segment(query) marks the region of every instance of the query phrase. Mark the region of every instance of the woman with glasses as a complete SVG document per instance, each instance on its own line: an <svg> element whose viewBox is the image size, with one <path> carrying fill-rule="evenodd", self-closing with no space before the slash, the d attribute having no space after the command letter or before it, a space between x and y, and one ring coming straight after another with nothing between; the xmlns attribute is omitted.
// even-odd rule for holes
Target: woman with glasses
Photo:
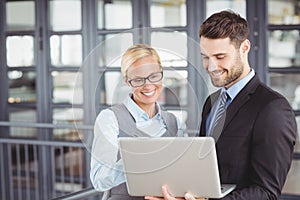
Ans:
<svg viewBox="0 0 300 200"><path fill-rule="evenodd" d="M162 91L163 70L161 64L160 58L156 51L150 46L143 44L137 44L127 49L123 55L121 61L121 70L125 83L131 88L132 92L124 99L123 103L101 111L96 120L94 127L94 136L92 152L90 178L94 188L100 191L105 191L105 198L111 200L120 200L143 199L145 197L131 197L128 193L125 182L126 181L122 163L119 153L118 142L118 137L157 137L182 136L182 132L179 121L173 114L162 110L157 101Z"/></svg>

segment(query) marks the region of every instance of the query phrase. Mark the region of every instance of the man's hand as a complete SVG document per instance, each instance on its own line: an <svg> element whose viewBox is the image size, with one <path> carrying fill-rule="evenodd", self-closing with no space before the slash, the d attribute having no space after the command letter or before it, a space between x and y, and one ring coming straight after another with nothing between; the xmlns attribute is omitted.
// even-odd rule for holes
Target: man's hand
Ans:
<svg viewBox="0 0 300 200"><path fill-rule="evenodd" d="M185 200L183 199L188 200L196 200L191 194L187 193L185 194L185 198L177 198L173 197L169 192L168 193L167 186L163 185L165 186L162 186L162 190L163 198L158 197L146 196L145 195L145 199L152 200ZM203 199L196 199L199 200L205 200Z"/></svg>

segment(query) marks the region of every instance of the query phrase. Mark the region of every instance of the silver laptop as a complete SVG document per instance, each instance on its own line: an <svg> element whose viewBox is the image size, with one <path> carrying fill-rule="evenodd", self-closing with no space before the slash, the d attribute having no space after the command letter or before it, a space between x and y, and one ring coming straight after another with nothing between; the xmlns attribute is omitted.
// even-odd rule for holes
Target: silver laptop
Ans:
<svg viewBox="0 0 300 200"><path fill-rule="evenodd" d="M167 137L155 138L133 137L120 137L119 141L121 156L123 161L128 191L131 196L162 196L161 185L167 185L170 193L176 197L183 197L187 191L196 197L215 198L222 198L236 188L234 184L227 184L221 185L219 175L214 139L210 137Z"/></svg>

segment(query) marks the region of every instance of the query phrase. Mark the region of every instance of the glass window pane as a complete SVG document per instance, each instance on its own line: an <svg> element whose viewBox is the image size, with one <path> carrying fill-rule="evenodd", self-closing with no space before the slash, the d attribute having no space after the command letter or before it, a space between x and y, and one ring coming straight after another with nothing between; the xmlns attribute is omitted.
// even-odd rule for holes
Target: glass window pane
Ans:
<svg viewBox="0 0 300 200"><path fill-rule="evenodd" d="M37 136L37 128L18 127L16 127L10 126L10 137L25 138L36 138Z"/></svg>
<svg viewBox="0 0 300 200"><path fill-rule="evenodd" d="M83 116L83 109L79 108L64 108L62 109L53 109L53 124L74 124L74 122L82 124Z"/></svg>
<svg viewBox="0 0 300 200"><path fill-rule="evenodd" d="M83 136L83 131L78 129L69 129L65 128L63 129L55 128L57 129L53 129L53 133L54 139L55 140L63 141L61 140L68 141L80 141Z"/></svg>
<svg viewBox="0 0 300 200"><path fill-rule="evenodd" d="M77 125L78 123L82 124L83 118L83 109L79 108L65 108L61 109L53 109L53 124L57 124L58 126L64 124L74 124L75 121ZM82 132L78 129L68 128L55 128L57 129L53 129L53 135L55 140L58 140L79 141L82 136Z"/></svg>
<svg viewBox="0 0 300 200"><path fill-rule="evenodd" d="M34 65L34 38L31 36L25 35L27 36L11 36L7 37L6 43L7 49L7 65L10 67L31 66Z"/></svg>
<svg viewBox="0 0 300 200"><path fill-rule="evenodd" d="M151 11L150 9L151 15L151 27L157 27L176 26L186 26L186 4L185 0L162 1L153 0L151 2Z"/></svg>
<svg viewBox="0 0 300 200"><path fill-rule="evenodd" d="M9 84L9 93L8 102L11 103L17 103L32 102L36 102L36 73L34 72L25 72L14 70L15 71L10 71L8 72Z"/></svg>
<svg viewBox="0 0 300 200"><path fill-rule="evenodd" d="M18 108L10 107L9 110L9 121L14 122L25 122L36 123L36 110L32 108ZM32 128L16 127L11 126L10 129L10 136L15 137L36 137L37 135L37 130L36 128Z"/></svg>
<svg viewBox="0 0 300 200"><path fill-rule="evenodd" d="M51 30L56 31L69 31L80 30L82 26L81 21L82 16L81 11L81 1L79 0L55 0L51 1L50 2L50 20Z"/></svg>
<svg viewBox="0 0 300 200"><path fill-rule="evenodd" d="M300 160L293 160L292 163L291 168L288 174L287 179L282 192L283 194L300 195L299 184L300 186Z"/></svg>
<svg viewBox="0 0 300 200"><path fill-rule="evenodd" d="M187 71L183 70L164 70L164 75L163 82L164 88L160 98L159 101L161 104L166 105L182 106L187 104L187 89L188 91L187 84L187 75L188 75Z"/></svg>
<svg viewBox="0 0 300 200"><path fill-rule="evenodd" d="M53 83L53 102L55 103L59 103L82 104L83 100L82 79L82 74L78 72L79 73L73 72L60 72L54 71L50 74L52 75Z"/></svg>
<svg viewBox="0 0 300 200"><path fill-rule="evenodd" d="M79 108L66 108L62 109L54 109L53 112L53 124L74 124L75 121L76 123L77 124L82 124L83 116L83 109ZM61 129L63 128L59 129L55 129L53 130L54 138L60 140L80 140L79 135L80 131L76 129L67 128Z"/></svg>
<svg viewBox="0 0 300 200"><path fill-rule="evenodd" d="M98 62L100 67L120 67L120 60L122 55L126 49L132 45L133 45L133 37L131 33L122 33L118 34L111 34L103 35L99 36L99 45L98 45L93 53L93 56L89 55L91 56L87 59L95 57L100 60Z"/></svg>
<svg viewBox="0 0 300 200"><path fill-rule="evenodd" d="M275 30L277 31L273 31L269 32L269 67L281 67L300 66L300 32L297 30L291 31L287 31Z"/></svg>
<svg viewBox="0 0 300 200"><path fill-rule="evenodd" d="M269 24L300 24L300 4L299 0L269 0L268 3L268 7L273 9L268 9L268 12Z"/></svg>
<svg viewBox="0 0 300 200"><path fill-rule="evenodd" d="M187 65L187 37L186 33L182 32L155 32L151 33L151 44L157 51L161 58L162 64L165 67L186 67Z"/></svg>
<svg viewBox="0 0 300 200"><path fill-rule="evenodd" d="M17 31L30 30L34 30L35 24L35 6L34 1L14 1L10 2L6 2L6 10L7 30L10 31Z"/></svg>
<svg viewBox="0 0 300 200"><path fill-rule="evenodd" d="M207 0L207 4L206 13L207 17L216 12L222 11L223 10L230 9L238 13L244 18L246 18L246 0L211 0Z"/></svg>
<svg viewBox="0 0 300 200"><path fill-rule="evenodd" d="M61 35L63 36L58 35L54 35L50 37L51 64L55 66L80 66L82 62L82 39L81 35Z"/></svg>
<svg viewBox="0 0 300 200"><path fill-rule="evenodd" d="M102 92L100 93L102 98L100 99L100 103L103 104L107 104L111 105L115 104L122 103L125 97L129 94L131 90L130 89L125 83L121 74L121 72L117 72L105 71L107 72L103 73L101 77L99 77L99 88ZM96 99L96 102L99 102L99 99Z"/></svg>
<svg viewBox="0 0 300 200"><path fill-rule="evenodd" d="M270 73L270 86L277 91L287 98L287 99L293 108L295 110L300 109L300 74L284 74L274 73Z"/></svg>
<svg viewBox="0 0 300 200"><path fill-rule="evenodd" d="M185 132L187 124L187 111L185 110L167 110L172 113L177 117L178 117L179 120L181 124L181 126L183 130L183 132Z"/></svg>
<svg viewBox="0 0 300 200"><path fill-rule="evenodd" d="M98 28L101 29L116 29L131 28L132 26L132 5L130 0L120 0L108 1L98 0Z"/></svg>

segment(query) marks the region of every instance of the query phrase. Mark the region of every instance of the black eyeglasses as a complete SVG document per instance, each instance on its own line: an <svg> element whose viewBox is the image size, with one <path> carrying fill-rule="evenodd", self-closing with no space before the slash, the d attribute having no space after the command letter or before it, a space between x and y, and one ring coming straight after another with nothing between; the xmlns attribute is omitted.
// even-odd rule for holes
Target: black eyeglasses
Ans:
<svg viewBox="0 0 300 200"><path fill-rule="evenodd" d="M135 87L134 88L143 86L146 82L147 79L150 83L160 82L158 81L162 80L163 76L163 72L162 71L160 72L154 73L148 76L149 77L141 78L137 78L128 80L129 83L131 87Z"/></svg>

